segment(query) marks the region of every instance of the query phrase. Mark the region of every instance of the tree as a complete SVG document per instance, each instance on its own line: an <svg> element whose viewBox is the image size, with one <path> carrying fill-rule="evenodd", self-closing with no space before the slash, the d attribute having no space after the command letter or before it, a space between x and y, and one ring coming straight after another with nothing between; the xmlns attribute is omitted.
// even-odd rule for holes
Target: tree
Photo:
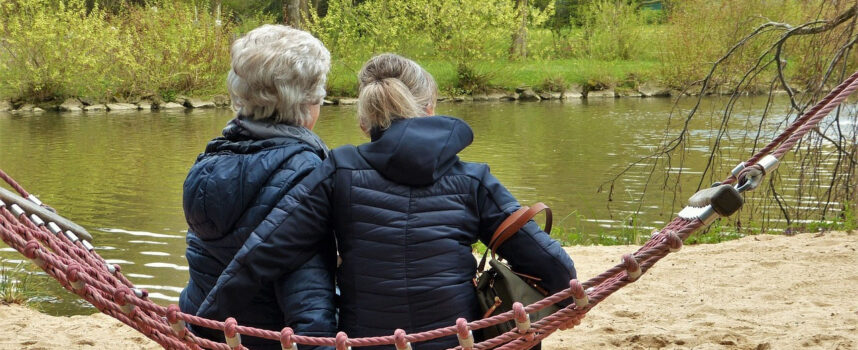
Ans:
<svg viewBox="0 0 858 350"><path fill-rule="evenodd" d="M527 57L527 31L529 8L528 0L517 0L517 6L520 26L517 31L513 34L512 41L512 45L510 49L510 54L511 58L520 58L522 59Z"/></svg>
<svg viewBox="0 0 858 350"><path fill-rule="evenodd" d="M628 166L603 184L609 187L609 198L618 184L617 180L636 165L645 166L650 173L647 183L657 182L676 197L689 155L691 134L689 126L692 122L708 122L714 132L709 140L709 156L700 176L697 190L725 177L717 169L732 168L734 161L747 159L744 148L723 147L724 141L729 139L732 143L750 145L756 153L777 134L767 129L775 125L779 132L806 112L830 90L858 68L853 50L858 41L858 5L853 2L820 2L798 2L806 17L794 24L759 17L762 22L733 44L709 67L706 76L684 89L698 96L681 118L671 115L666 129L678 128L665 133L660 147L653 153ZM782 219L789 230L808 229L803 223L820 221L850 225L854 223L856 192L858 181L858 125L852 122L858 115L856 109L840 106L799 141L798 145L788 152L787 163L775 172L766 175L766 185L745 195L758 200L749 200L741 214L730 218L740 228L742 219L756 220L760 230L765 231L772 223ZM702 109L703 97L718 85L718 76L732 59L738 58L744 50L752 50L754 58L740 67L744 73L725 90L731 92L724 108L711 118ZM743 115L737 105L740 97L754 91L763 85L769 94L763 96L766 106L762 115ZM799 181L790 187L781 185L780 172L791 172ZM765 207L780 208L782 218L774 218L760 211ZM782 100L775 97L779 89L786 95ZM777 105L785 105L790 109L785 112Z"/></svg>
<svg viewBox="0 0 858 350"><path fill-rule="evenodd" d="M283 0L283 23L292 27L302 29L306 28L306 21L309 16L309 7L308 0ZM316 11L318 11L319 3L318 1L314 1L314 7Z"/></svg>

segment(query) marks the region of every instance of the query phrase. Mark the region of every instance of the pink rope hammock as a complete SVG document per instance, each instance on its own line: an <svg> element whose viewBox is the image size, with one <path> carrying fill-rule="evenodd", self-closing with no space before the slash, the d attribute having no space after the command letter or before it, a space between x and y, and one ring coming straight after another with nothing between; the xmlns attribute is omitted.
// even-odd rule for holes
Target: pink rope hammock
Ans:
<svg viewBox="0 0 858 350"><path fill-rule="evenodd" d="M284 350L297 350L296 344L323 346L334 346L338 350L364 346L393 345L399 350L411 349L410 344L453 335L458 337L460 345L454 349L529 349L557 330L575 327L590 309L618 290L633 282L669 253L678 251L684 242L694 231L709 224L720 215L711 206L687 207L634 253L623 255L621 263L586 281L570 280L570 287L531 305L515 303L511 311L480 320L458 319L453 326L407 335L401 328L386 336L359 338L350 338L342 331L333 338L296 335L288 326L279 332L238 325L234 318L220 322L182 313L177 305L161 306L149 300L147 291L137 288L122 274L118 265L107 264L95 251L92 245L79 237L89 235L71 226L76 226L47 210L45 206L0 169L0 175L20 196L0 188L0 196L11 203L0 200L0 236L4 242L25 256L59 282L63 287L85 299L99 310L134 328L167 349L246 349L241 345L240 334L280 341ZM755 188L761 177L751 178L750 171L755 168L764 175L776 168L780 158L858 87L858 71L831 91L826 97L801 116L764 148L735 169L721 184L736 184L740 191ZM472 331L514 320L517 328L498 336L475 344ZM187 324L219 330L225 334L226 343L220 343L195 336L186 329ZM568 298L575 300L570 305L532 324L527 315Z"/></svg>

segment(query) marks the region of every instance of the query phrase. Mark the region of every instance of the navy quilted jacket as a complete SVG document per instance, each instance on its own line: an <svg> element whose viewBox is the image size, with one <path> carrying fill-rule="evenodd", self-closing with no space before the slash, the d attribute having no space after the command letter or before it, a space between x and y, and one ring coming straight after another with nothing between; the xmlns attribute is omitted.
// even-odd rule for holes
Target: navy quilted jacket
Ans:
<svg viewBox="0 0 858 350"><path fill-rule="evenodd" d="M195 314L223 271L228 266L253 230L266 217L277 202L300 180L321 164L324 151L295 138L283 137L258 140L238 135L212 140L191 169L185 182L183 205L188 225L186 257L189 265L190 279L180 298L180 309L186 313ZM243 306L218 319L223 320L227 317L236 317L238 324L279 331L285 326L292 326L297 333L321 336L333 336L336 329L333 283L335 256L332 240L327 240L306 248L306 258L295 262L288 274L281 274L259 285L259 291L251 295L238 294ZM279 343L245 336L242 343L252 349L281 349ZM192 330L201 336L223 341L223 333L198 327ZM277 260L277 256L268 257Z"/></svg>
<svg viewBox="0 0 858 350"><path fill-rule="evenodd" d="M516 200L490 173L486 165L460 161L456 154L472 142L473 132L462 120L446 117L423 117L395 121L388 130L373 134L373 141L357 147L347 146L334 150L325 163L289 192L247 241L200 310L201 315L217 317L230 314L243 306L227 301L242 291L257 290L267 281L290 271L306 258L303 249L316 246L326 232L334 230L343 262L338 270L337 279L341 294L339 328L352 337L391 335L397 327L411 333L452 325L459 316L472 321L480 317L473 281L476 265L470 246L478 240L486 242L502 220L520 207ZM564 289L575 275L573 263L561 246L531 222L499 249L499 254L507 259L517 271L542 278L544 287L553 292ZM441 349L458 345L455 336L413 345L415 349Z"/></svg>

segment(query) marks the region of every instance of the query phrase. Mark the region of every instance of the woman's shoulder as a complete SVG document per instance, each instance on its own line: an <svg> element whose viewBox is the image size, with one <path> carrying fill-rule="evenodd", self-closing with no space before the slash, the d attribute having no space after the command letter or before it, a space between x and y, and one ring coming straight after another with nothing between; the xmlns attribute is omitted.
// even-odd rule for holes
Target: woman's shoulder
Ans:
<svg viewBox="0 0 858 350"><path fill-rule="evenodd" d="M365 169L370 167L361 154L358 146L350 145L344 145L331 150L328 161L330 161L337 169Z"/></svg>
<svg viewBox="0 0 858 350"><path fill-rule="evenodd" d="M490 174L490 166L486 163L476 162L472 162L459 160L455 166L451 169L451 173L456 174L466 175L475 178L476 180L480 180L484 179L486 175Z"/></svg>

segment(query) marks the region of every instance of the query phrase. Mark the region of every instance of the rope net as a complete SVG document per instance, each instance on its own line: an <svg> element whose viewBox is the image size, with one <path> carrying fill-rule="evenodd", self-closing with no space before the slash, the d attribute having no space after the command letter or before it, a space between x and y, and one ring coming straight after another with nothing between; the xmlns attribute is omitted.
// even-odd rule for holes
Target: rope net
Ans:
<svg viewBox="0 0 858 350"><path fill-rule="evenodd" d="M351 338L341 331L336 337L310 337L296 334L288 327L278 332L239 325L233 317L223 321L211 320L180 312L178 305L161 306L151 301L146 290L137 288L122 274L119 266L106 263L89 242L80 239L70 231L63 231L56 222L46 221L34 213L28 213L17 204L0 201L0 236L5 243L25 256L60 283L66 289L86 300L99 310L134 328L167 349L246 349L241 343L240 334L280 341L284 350L296 350L295 344L333 346L338 350L366 346L393 345L399 350L410 349L410 344L455 335L461 343L454 349L529 349L557 330L570 329L578 325L587 312L618 290L635 281L669 253L678 251L684 242L693 232L711 223L712 216L677 216L636 251L622 256L620 263L584 282L571 279L569 288L530 305L514 304L513 310L481 320L460 319L448 327L412 334L397 329L390 336ZM858 87L858 71L831 91L824 99L798 118L773 141L741 165L742 169L750 169L767 156L780 158ZM517 327L501 335L476 343L471 332L514 320ZM187 330L187 324L218 330L225 334L226 344L198 337ZM569 298L575 301L568 306L531 324L527 315ZM22 197L15 200L28 201L44 206L1 169L0 176ZM723 184L743 184L746 171L738 171L724 180Z"/></svg>

